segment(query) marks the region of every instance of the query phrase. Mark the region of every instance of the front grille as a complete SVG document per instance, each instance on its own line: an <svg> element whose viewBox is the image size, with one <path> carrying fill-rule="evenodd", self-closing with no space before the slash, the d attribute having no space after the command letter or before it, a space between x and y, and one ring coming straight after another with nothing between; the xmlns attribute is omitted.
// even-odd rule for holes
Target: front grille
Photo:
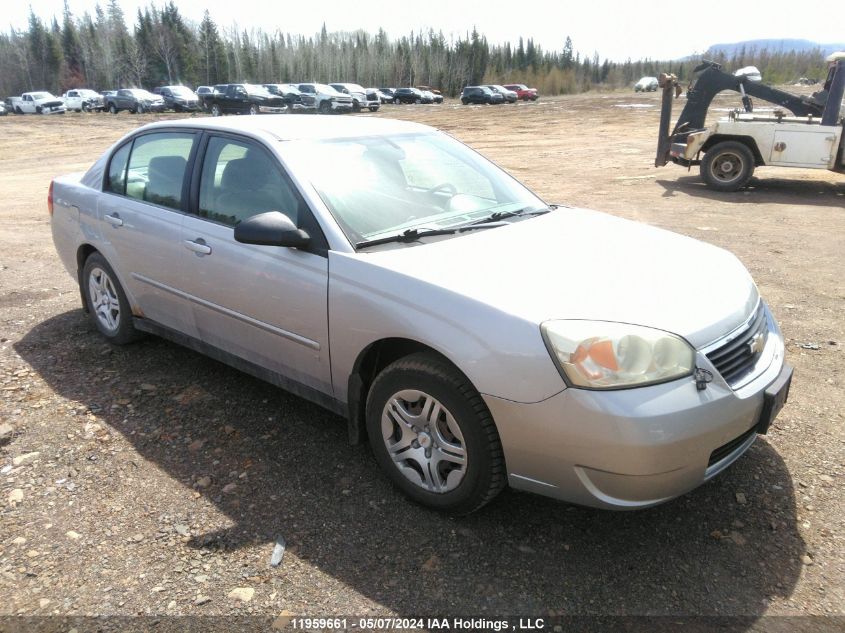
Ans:
<svg viewBox="0 0 845 633"><path fill-rule="evenodd" d="M707 357L727 383L731 386L735 386L752 371L762 352L768 332L768 324L762 302L754 316L744 329L715 349L707 353Z"/></svg>
<svg viewBox="0 0 845 633"><path fill-rule="evenodd" d="M708 463L708 467L712 466L729 455L747 440L752 435L756 432L756 427L753 427L734 439L714 450L711 454Z"/></svg>

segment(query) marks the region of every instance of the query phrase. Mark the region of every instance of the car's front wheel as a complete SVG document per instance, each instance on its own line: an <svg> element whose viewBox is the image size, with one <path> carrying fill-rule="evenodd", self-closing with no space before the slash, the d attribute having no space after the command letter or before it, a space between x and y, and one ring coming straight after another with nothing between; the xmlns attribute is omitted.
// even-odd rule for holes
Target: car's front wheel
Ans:
<svg viewBox="0 0 845 633"><path fill-rule="evenodd" d="M748 146L738 141L724 141L714 145L706 151L700 167L702 177L708 185L720 191L731 192L739 189L746 185L753 175L754 167L754 157Z"/></svg>
<svg viewBox="0 0 845 633"><path fill-rule="evenodd" d="M110 104L108 108L108 110L111 114L115 115L119 112L114 104Z"/></svg>
<svg viewBox="0 0 845 633"><path fill-rule="evenodd" d="M119 345L127 344L137 339L139 334L133 326L131 310L125 294L112 268L99 253L93 253L86 260L81 278L82 288L90 316L94 324L103 336L112 343Z"/></svg>
<svg viewBox="0 0 845 633"><path fill-rule="evenodd" d="M366 419L369 440L377 462L397 487L413 500L438 510L459 514L471 513L493 499L505 485L504 459L497 430L484 401L466 377L447 361L433 354L417 353L396 361L384 369L374 381L367 398Z"/></svg>
<svg viewBox="0 0 845 633"><path fill-rule="evenodd" d="M213 117L217 117L221 116L222 112L220 107L217 103L211 105L211 113Z"/></svg>
<svg viewBox="0 0 845 633"><path fill-rule="evenodd" d="M248 113L251 115L257 115L259 112L258 106L255 104L251 104L249 108Z"/></svg>

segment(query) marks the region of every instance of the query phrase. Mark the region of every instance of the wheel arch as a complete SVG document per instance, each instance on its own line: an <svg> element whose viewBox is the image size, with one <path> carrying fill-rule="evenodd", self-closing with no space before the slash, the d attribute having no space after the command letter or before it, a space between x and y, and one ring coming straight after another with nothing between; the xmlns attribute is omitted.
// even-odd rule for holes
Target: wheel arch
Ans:
<svg viewBox="0 0 845 633"><path fill-rule="evenodd" d="M83 310L87 313L89 310L83 288L83 284L82 275L85 263L92 253L99 253L102 255L98 249L89 243L83 243L78 247L76 255L77 267L77 279Z"/></svg>
<svg viewBox="0 0 845 633"><path fill-rule="evenodd" d="M358 354L348 379L347 401L349 441L354 445L364 442L366 438L365 412L367 395L374 379L384 368L395 361L415 353L424 352L432 354L450 365L467 378L468 383L473 383L456 364L441 352L426 344L412 339L397 337L378 339L371 343Z"/></svg>
<svg viewBox="0 0 845 633"><path fill-rule="evenodd" d="M755 166L765 165L765 163L756 141L753 137L741 135L717 134L708 138L702 146L700 151L706 153L708 149L722 142L729 141L733 141L741 143L748 147L755 159Z"/></svg>

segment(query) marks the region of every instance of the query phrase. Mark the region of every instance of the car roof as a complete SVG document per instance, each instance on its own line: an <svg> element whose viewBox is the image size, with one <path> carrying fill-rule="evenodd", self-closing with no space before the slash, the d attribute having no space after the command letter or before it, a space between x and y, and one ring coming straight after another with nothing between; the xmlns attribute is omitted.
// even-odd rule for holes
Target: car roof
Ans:
<svg viewBox="0 0 845 633"><path fill-rule="evenodd" d="M391 135L413 133L434 133L434 128L418 123L381 118L359 117L293 117L283 114L248 117L209 117L162 121L143 126L142 131L163 130L170 128L193 128L212 131L239 132L268 137L278 140L316 140L347 137Z"/></svg>

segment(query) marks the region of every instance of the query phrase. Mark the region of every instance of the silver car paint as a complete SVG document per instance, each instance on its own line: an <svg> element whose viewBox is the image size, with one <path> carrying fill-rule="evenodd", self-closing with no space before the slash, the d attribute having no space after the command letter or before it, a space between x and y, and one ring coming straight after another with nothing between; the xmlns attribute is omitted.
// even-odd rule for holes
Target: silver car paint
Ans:
<svg viewBox="0 0 845 633"><path fill-rule="evenodd" d="M756 378L737 392L718 379L701 393L689 378L649 387L610 392L567 389L543 343L539 324L550 319L603 319L647 325L679 334L700 350L731 331L753 312L760 298L746 269L730 253L685 237L591 211L569 208L500 228L414 246L400 246L356 253L312 187L298 176L295 157L286 153L286 139L426 131L426 126L369 119L288 124L273 117L239 119L199 119L154 125L227 130L262 141L287 169L328 238L328 346L318 325L327 312L313 315L317 333L299 327L302 315L281 328L316 342L331 352L331 380L327 380L324 358L306 358L274 367L280 372L294 372L341 403L347 399L347 380L357 357L373 341L394 337L414 339L441 352L469 377L485 399L501 434L511 486L599 507L627 508L651 505L689 490L738 457L750 442L710 469L705 468L709 452L752 426L761 405L762 391L783 366L783 343L773 319L765 356L769 365L757 368ZM83 242L107 251L109 242L94 230L73 229L73 206L57 206L52 220L54 240L64 265L76 275L76 250ZM91 206L103 195L92 191L101 181L106 158L101 158L82 180L72 177L56 179L56 198L80 207L77 217L92 217ZM320 269L305 264L308 292L320 286ZM254 349L259 337L237 351L255 362ZM121 261L111 260L123 284L126 277ZM267 315L274 304L272 298L254 310ZM291 259L275 254L266 261L285 265ZM700 366L709 367L707 359L699 353ZM273 274L290 274L287 267Z"/></svg>

